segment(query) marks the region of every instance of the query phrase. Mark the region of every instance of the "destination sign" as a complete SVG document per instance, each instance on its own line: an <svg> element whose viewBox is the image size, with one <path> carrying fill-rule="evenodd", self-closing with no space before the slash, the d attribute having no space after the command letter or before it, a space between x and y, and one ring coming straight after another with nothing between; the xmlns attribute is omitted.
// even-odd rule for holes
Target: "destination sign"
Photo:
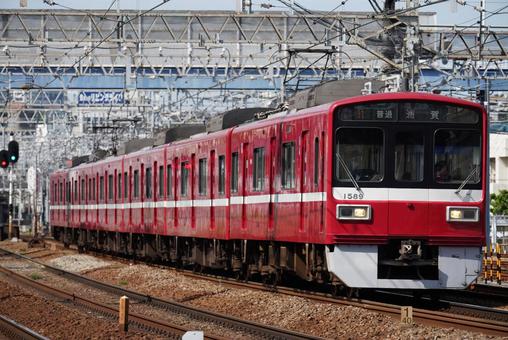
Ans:
<svg viewBox="0 0 508 340"><path fill-rule="evenodd" d="M113 105L124 104L124 91L81 91L78 96L78 106L97 105Z"/></svg>
<svg viewBox="0 0 508 340"><path fill-rule="evenodd" d="M480 116L478 111L470 108L460 106L427 102L374 102L376 103L361 104L348 106L340 109L340 119L344 121L401 121L455 123L470 124L474 124L478 122Z"/></svg>

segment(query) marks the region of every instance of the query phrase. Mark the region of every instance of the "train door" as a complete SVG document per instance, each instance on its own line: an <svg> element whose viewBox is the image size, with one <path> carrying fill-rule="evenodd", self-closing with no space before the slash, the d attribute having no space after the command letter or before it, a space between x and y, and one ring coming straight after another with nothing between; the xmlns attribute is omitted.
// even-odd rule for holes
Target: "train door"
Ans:
<svg viewBox="0 0 508 340"><path fill-rule="evenodd" d="M241 207L242 212L241 216L242 226L244 232L247 228L247 211L245 202L245 198L247 195L248 172L249 166L249 143L242 143L242 160L240 168L241 172L241 190L243 201Z"/></svg>
<svg viewBox="0 0 508 340"><path fill-rule="evenodd" d="M209 188L210 212L210 216L209 220L211 230L214 230L216 225L215 216L215 208L213 203L215 196L215 150L210 151L209 177L210 181L209 182Z"/></svg>
<svg viewBox="0 0 508 340"><path fill-rule="evenodd" d="M424 181L424 159L430 159L425 157L425 152L430 152L432 146L431 141L426 140L426 136L425 129L420 128L416 129L414 127L408 128L398 126L392 128L387 148L388 152L388 169L388 173L393 175L393 184L390 188L388 194L389 205L388 218L388 234L398 234L402 236L409 236L415 234L426 234L429 226L428 218L429 200L429 190L421 187Z"/></svg>
<svg viewBox="0 0 508 340"><path fill-rule="evenodd" d="M310 192L309 187L312 188L309 184L308 175L308 138L309 132L306 130L302 132L300 139L300 153L299 166L299 184L298 186L301 193L299 205L299 232L302 233L308 232L307 224L305 222L305 214L307 211L307 202L309 197L308 193Z"/></svg>
<svg viewBox="0 0 508 340"><path fill-rule="evenodd" d="M268 219L269 217L268 224L268 237L273 239L274 235L274 216L275 202L270 198L274 197L275 191L275 177L277 166L276 167L277 162L277 158L276 156L278 152L277 138L275 136L270 138L270 147L268 164L269 164L268 182L270 199L269 206Z"/></svg>

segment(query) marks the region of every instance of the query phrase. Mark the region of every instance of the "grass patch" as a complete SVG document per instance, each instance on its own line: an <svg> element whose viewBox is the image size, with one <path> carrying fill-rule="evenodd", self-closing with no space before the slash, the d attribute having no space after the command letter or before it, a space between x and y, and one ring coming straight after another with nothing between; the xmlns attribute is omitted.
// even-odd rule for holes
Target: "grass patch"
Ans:
<svg viewBox="0 0 508 340"><path fill-rule="evenodd" d="M126 286L124 285L128 285L128 281L124 280L120 280L119 283L119 285Z"/></svg>
<svg viewBox="0 0 508 340"><path fill-rule="evenodd" d="M43 278L42 275L41 275L37 273L32 273L30 276L31 279L34 280L39 280Z"/></svg>

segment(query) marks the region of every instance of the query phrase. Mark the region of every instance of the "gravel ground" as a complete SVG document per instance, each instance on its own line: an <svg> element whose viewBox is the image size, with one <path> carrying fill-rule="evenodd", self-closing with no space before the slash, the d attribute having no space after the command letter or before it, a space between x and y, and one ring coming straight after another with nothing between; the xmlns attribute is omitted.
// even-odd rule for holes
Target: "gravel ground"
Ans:
<svg viewBox="0 0 508 340"><path fill-rule="evenodd" d="M49 260L47 263L53 266L60 268L64 270L73 272L77 273L96 269L106 267L111 265L111 263L96 258L92 256L80 254L75 254L73 255L69 255L63 256Z"/></svg>
<svg viewBox="0 0 508 340"><path fill-rule="evenodd" d="M314 302L308 299L246 289L228 287L218 283L190 278L174 270L157 268L141 264L129 264L113 261L107 261L111 266L99 268L86 274L89 277L166 299L172 299L190 304L194 306L211 310L262 323L269 324L331 339L398 339L402 338L413 339L487 339L496 338L462 330L432 327L416 324L411 327L401 326L398 320L380 313L372 312L356 307Z"/></svg>
<svg viewBox="0 0 508 340"><path fill-rule="evenodd" d="M119 331L116 323L108 320L101 319L101 317L90 313L69 307L37 295L30 290L10 283L0 276L0 313L51 339L153 339L154 336L131 330L126 334Z"/></svg>

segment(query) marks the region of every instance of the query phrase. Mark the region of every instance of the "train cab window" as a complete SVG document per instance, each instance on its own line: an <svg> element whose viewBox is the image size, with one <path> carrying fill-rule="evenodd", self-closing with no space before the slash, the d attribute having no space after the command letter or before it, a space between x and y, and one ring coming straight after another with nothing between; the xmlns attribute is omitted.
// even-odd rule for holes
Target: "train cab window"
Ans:
<svg viewBox="0 0 508 340"><path fill-rule="evenodd" d="M122 177L121 173L118 173L117 178L117 199L121 199L122 195Z"/></svg>
<svg viewBox="0 0 508 340"><path fill-rule="evenodd" d="M265 169L264 152L264 148L254 148L253 171L253 191L259 191L263 190L264 186Z"/></svg>
<svg viewBox="0 0 508 340"><path fill-rule="evenodd" d="M396 133L395 138L395 148L394 152L395 158L395 164L394 176L396 181L404 181L421 182L424 178L424 137L422 132L416 131L405 131Z"/></svg>
<svg viewBox="0 0 508 340"><path fill-rule="evenodd" d="M225 157L224 155L220 155L218 159L219 174L219 178L218 189L219 194L224 194L225 192Z"/></svg>
<svg viewBox="0 0 508 340"><path fill-rule="evenodd" d="M163 166L159 166L158 181L158 197L164 197L164 168Z"/></svg>
<svg viewBox="0 0 508 340"><path fill-rule="evenodd" d="M85 198L85 179L81 179L80 192L80 196L81 202L84 202Z"/></svg>
<svg viewBox="0 0 508 340"><path fill-rule="evenodd" d="M295 142L282 143L282 169L281 184L283 189L288 189L295 188Z"/></svg>
<svg viewBox="0 0 508 340"><path fill-rule="evenodd" d="M238 152L233 152L232 155L231 175L231 192L238 192L238 174L239 168L238 170L239 165L239 161Z"/></svg>
<svg viewBox="0 0 508 340"><path fill-rule="evenodd" d="M108 199L111 200L114 198L114 178L112 174L111 173L108 177Z"/></svg>
<svg viewBox="0 0 508 340"><path fill-rule="evenodd" d="M206 181L207 179L207 159L205 158L201 158L203 159L199 159L198 180L198 191L200 195L206 195L207 185Z"/></svg>
<svg viewBox="0 0 508 340"><path fill-rule="evenodd" d="M99 185L99 199L102 200L104 199L104 177L102 176L100 176Z"/></svg>
<svg viewBox="0 0 508 340"><path fill-rule="evenodd" d="M151 167L147 167L145 173L145 197L148 198L152 198L152 169Z"/></svg>
<svg viewBox="0 0 508 340"><path fill-rule="evenodd" d="M134 170L133 177L133 196L134 198L138 198L139 196L139 184L140 186L139 179L139 170Z"/></svg>
<svg viewBox="0 0 508 340"><path fill-rule="evenodd" d="M319 150L319 139L317 136L314 141L314 185L317 186L319 182L319 159L320 155Z"/></svg>
<svg viewBox="0 0 508 340"><path fill-rule="evenodd" d="M383 158L384 148L384 135L382 130L377 128L339 128L336 132L335 171L336 178L340 181L350 182L352 177L358 182L381 182L384 176L384 162Z"/></svg>
<svg viewBox="0 0 508 340"><path fill-rule="evenodd" d="M129 183L128 172L125 172L124 175L124 198L127 199L128 199L129 195Z"/></svg>
<svg viewBox="0 0 508 340"><path fill-rule="evenodd" d="M467 180L468 184L479 183L481 178L481 168L480 164L481 158L481 138L480 131L452 129L439 129L435 132L434 139L434 178L437 183L455 183L460 184Z"/></svg>
<svg viewBox="0 0 508 340"><path fill-rule="evenodd" d="M167 197L171 197L172 195L172 167L171 165L167 165L166 170L166 187Z"/></svg>
<svg viewBox="0 0 508 340"><path fill-rule="evenodd" d="M182 162L181 165L181 175L180 192L182 196L186 196L188 193L188 187L189 167L189 162Z"/></svg>

